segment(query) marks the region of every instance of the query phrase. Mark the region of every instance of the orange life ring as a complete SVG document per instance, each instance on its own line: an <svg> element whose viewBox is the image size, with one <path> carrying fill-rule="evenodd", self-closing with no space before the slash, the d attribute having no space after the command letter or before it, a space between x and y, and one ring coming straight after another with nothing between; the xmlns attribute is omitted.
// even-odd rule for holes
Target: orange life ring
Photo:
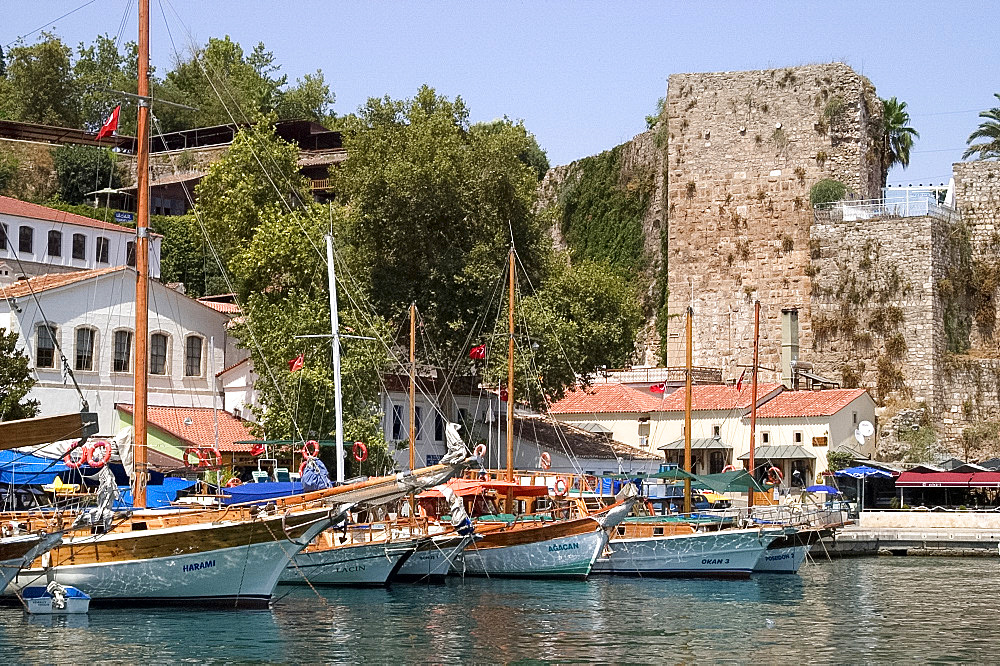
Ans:
<svg viewBox="0 0 1000 666"><path fill-rule="evenodd" d="M479 444L474 448L473 455L477 458L482 459L485 455L487 451L487 448L485 444Z"/></svg>
<svg viewBox="0 0 1000 666"><path fill-rule="evenodd" d="M184 450L182 457L182 461L185 467L191 470L193 470L204 466L202 459L201 450L199 447L191 446ZM193 456L193 461L189 458Z"/></svg>
<svg viewBox="0 0 1000 666"><path fill-rule="evenodd" d="M232 488L238 486L242 484L240 478L234 476L228 480L225 484L227 488Z"/></svg>
<svg viewBox="0 0 1000 666"><path fill-rule="evenodd" d="M303 446L302 451L302 455L308 457L318 457L320 448L319 443L315 440L307 440Z"/></svg>
<svg viewBox="0 0 1000 666"><path fill-rule="evenodd" d="M769 480L772 484L779 484L783 479L783 475L780 469L772 465L767 471L767 475Z"/></svg>
<svg viewBox="0 0 1000 666"><path fill-rule="evenodd" d="M566 479L562 477L558 477L555 481L553 487L553 491L555 495L560 497L564 496L568 493L569 489L569 484Z"/></svg>
<svg viewBox="0 0 1000 666"><path fill-rule="evenodd" d="M310 458L306 457L302 462L300 465L299 470L299 476L301 480L301 478L307 465L309 462Z"/></svg>
<svg viewBox="0 0 1000 666"><path fill-rule="evenodd" d="M199 454L200 458L200 467L220 467L222 464L222 459L221 452L213 447L202 447Z"/></svg>
<svg viewBox="0 0 1000 666"><path fill-rule="evenodd" d="M551 455L547 452L542 452L540 458L540 465L543 470L549 470L551 467Z"/></svg>
<svg viewBox="0 0 1000 666"><path fill-rule="evenodd" d="M101 440L88 447L84 451L88 465L96 469L100 469L109 462L111 454L111 445L106 441ZM104 451L98 459L94 454L99 450Z"/></svg>
<svg viewBox="0 0 1000 666"><path fill-rule="evenodd" d="M64 464L71 469L76 469L78 468L87 461L87 451L85 446L83 447L78 446L79 442L68 450L63 459ZM80 455L79 459L74 458L73 455L74 451L79 451Z"/></svg>
<svg viewBox="0 0 1000 666"><path fill-rule="evenodd" d="M358 462L364 462L368 457L368 451L366 445L360 441L356 441L352 448L353 457Z"/></svg>
<svg viewBox="0 0 1000 666"><path fill-rule="evenodd" d="M726 465L720 472L724 473L732 471L737 471L738 468L734 465L729 464L731 465Z"/></svg>

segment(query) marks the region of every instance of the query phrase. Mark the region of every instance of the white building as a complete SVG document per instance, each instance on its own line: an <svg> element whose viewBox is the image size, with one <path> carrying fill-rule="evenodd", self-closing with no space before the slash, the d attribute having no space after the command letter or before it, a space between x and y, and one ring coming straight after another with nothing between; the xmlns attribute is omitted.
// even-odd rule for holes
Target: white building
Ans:
<svg viewBox="0 0 1000 666"><path fill-rule="evenodd" d="M832 389L817 391L787 391L779 384L758 385L755 462L758 473L776 466L787 485L795 474L804 483L813 483L817 474L827 469L827 452L847 451L861 458L874 453L874 437L866 437L863 444L856 441L855 432L862 421L875 422L875 403L865 389ZM682 464L684 448L684 390L680 389L660 398L621 384L595 384L587 389L570 391L565 398L552 406L551 413L559 420L595 432L608 432L616 440L651 452L662 451L666 462ZM750 386L743 386L741 392L729 385L697 385L692 388L692 468L695 473L716 473L731 464L742 468L750 456Z"/></svg>
<svg viewBox="0 0 1000 666"><path fill-rule="evenodd" d="M97 269L123 265L134 265L135 229L58 210L8 197L0 196L0 284L9 283L17 279L52 273ZM150 275L156 279L160 274L160 254L162 235L150 234Z"/></svg>
<svg viewBox="0 0 1000 666"><path fill-rule="evenodd" d="M92 412L98 412L101 434L112 434L116 422L115 403L133 403L134 314L136 272L129 267L119 267L44 275L0 288L0 327L15 331L20 335L19 345L29 357L37 383L29 394L40 401L41 416L79 411L82 404L72 381L62 369L62 354ZM169 407L223 407L216 374L240 360L230 341L229 316L152 280L149 284L148 404Z"/></svg>

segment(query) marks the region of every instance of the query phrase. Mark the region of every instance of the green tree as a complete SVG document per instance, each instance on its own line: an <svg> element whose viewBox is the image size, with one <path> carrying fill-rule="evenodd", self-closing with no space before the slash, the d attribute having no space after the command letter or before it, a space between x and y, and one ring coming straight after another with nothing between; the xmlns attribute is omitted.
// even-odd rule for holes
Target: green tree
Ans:
<svg viewBox="0 0 1000 666"><path fill-rule="evenodd" d="M335 100L334 94L330 90L321 70L317 70L314 74L307 74L301 79L296 80L296 84L288 89L279 91L276 109L277 116L282 119L308 119L324 124L330 124L335 118L331 108Z"/></svg>
<svg viewBox="0 0 1000 666"><path fill-rule="evenodd" d="M110 115L114 108L120 103L119 134L134 136L136 131L137 115L137 103L135 99L122 96L113 91L137 92L137 69L138 51L136 42L125 43L124 52L120 51L115 40L108 35L99 35L89 47L82 43L77 46L77 58L73 65L73 76L80 92L79 101L82 128L95 133Z"/></svg>
<svg viewBox="0 0 1000 666"><path fill-rule="evenodd" d="M906 103L893 97L887 100L883 99L883 130L881 139L882 149L882 183L884 187L889 169L898 164L905 169L909 163L909 155L915 139L919 137L919 133L913 128L909 126L910 120L909 114L906 110Z"/></svg>
<svg viewBox="0 0 1000 666"><path fill-rule="evenodd" d="M73 73L71 58L72 50L53 34L44 32L35 44L29 45L19 42L7 53L7 73L0 81L0 117L19 121L69 127L80 127L79 87Z"/></svg>
<svg viewBox="0 0 1000 666"><path fill-rule="evenodd" d="M535 136L524 128L523 122L512 123L508 118L502 120L496 120L485 123L478 123L472 126L473 131L486 133L495 132L524 132L525 147L518 155L518 159L532 170L536 175L539 181L543 178L551 166L545 152L539 145Z"/></svg>
<svg viewBox="0 0 1000 666"><path fill-rule="evenodd" d="M977 160L1000 159L1000 105L979 113L979 117L984 119L976 130L971 133L967 140L968 147L963 154L963 160L978 154ZM1000 93L994 93L995 98L1000 102ZM982 139L977 143L973 142Z"/></svg>
<svg viewBox="0 0 1000 666"><path fill-rule="evenodd" d="M536 407L543 407L546 399L554 401L562 397L567 387L577 383L580 377L585 383L600 367L623 367L630 362L642 318L638 295L634 282L606 262L583 261L571 266L563 257L557 259L540 290L521 299L517 318L521 330L518 336L516 391L519 399L526 398ZM493 360L488 376L491 386L506 375L506 344L502 350L490 355ZM503 316L493 339L505 341L507 321Z"/></svg>
<svg viewBox="0 0 1000 666"><path fill-rule="evenodd" d="M810 203L813 207L826 205L844 199L847 193L847 189L843 182L832 179L822 179L813 185L810 189L809 195Z"/></svg>
<svg viewBox="0 0 1000 666"><path fill-rule="evenodd" d="M20 162L15 154L0 147L0 194L5 194L16 181L20 166Z"/></svg>
<svg viewBox="0 0 1000 666"><path fill-rule="evenodd" d="M79 204L84 202L86 193L107 187L118 188L122 186L122 177L121 172L115 160L114 153L108 149L67 144L57 147L52 153L55 168L59 185L59 197L64 201L71 204Z"/></svg>
<svg viewBox="0 0 1000 666"><path fill-rule="evenodd" d="M348 158L335 175L337 190L347 203L348 241L354 249L352 272L365 286L374 310L387 321L399 319L410 302L416 302L423 316L429 338L441 345L442 358L426 360L445 365L465 352L465 337L482 314L484 296L492 293L504 265L512 238L528 276L537 282L544 258L551 250L533 209L538 176L519 157L530 145L525 129L506 120L497 125L469 128L468 111L460 97L450 101L424 85L411 100L371 99L344 126Z"/></svg>
<svg viewBox="0 0 1000 666"><path fill-rule="evenodd" d="M199 207L210 238L215 242L224 261L228 263L240 248L253 238L257 225L262 221L275 219L291 209L311 200L306 181L298 172L298 151L296 147L283 141L274 134L273 116L251 127L240 130L223 158L212 164L197 188Z"/></svg>
<svg viewBox="0 0 1000 666"><path fill-rule="evenodd" d="M34 399L25 399L35 383L29 368L29 359L23 351L17 348L18 333L0 328L0 421L19 420L33 417L38 413L39 401Z"/></svg>
<svg viewBox="0 0 1000 666"><path fill-rule="evenodd" d="M666 97L661 97L657 100L656 111L654 114L648 115L645 118L647 130L652 130L663 117L665 112L666 102Z"/></svg>

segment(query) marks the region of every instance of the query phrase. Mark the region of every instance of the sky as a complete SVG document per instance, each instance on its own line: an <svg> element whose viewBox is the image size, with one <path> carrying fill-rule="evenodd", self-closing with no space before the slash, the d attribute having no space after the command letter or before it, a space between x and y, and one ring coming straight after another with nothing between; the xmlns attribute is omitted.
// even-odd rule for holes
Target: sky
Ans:
<svg viewBox="0 0 1000 666"><path fill-rule="evenodd" d="M179 50L228 34L248 51L259 41L272 51L290 80L321 68L336 97L335 112L350 113L372 96L411 97L425 82L447 97L462 96L475 123L506 116L523 121L556 166L611 148L645 130L645 116L653 113L672 73L753 70L836 61L845 62L872 81L880 97L904 100L919 135L907 170L896 167L889 173L889 184L946 184L983 110L1000 104L993 95L1000 90L1000 41L988 26L996 24L996 5L986 0L938 2L876 0L717 2L711 0L647 2L632 1L384 2L269 0L151 0L152 63L163 74L175 58L168 34ZM0 0L0 45L7 45L44 26L70 44L92 41L98 33L117 34L130 0ZM136 33L134 8L124 31L130 40Z"/></svg>

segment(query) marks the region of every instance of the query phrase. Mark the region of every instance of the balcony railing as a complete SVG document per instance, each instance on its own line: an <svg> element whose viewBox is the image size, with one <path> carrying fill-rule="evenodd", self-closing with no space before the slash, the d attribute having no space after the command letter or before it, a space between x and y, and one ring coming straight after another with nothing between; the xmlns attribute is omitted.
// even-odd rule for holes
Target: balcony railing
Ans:
<svg viewBox="0 0 1000 666"><path fill-rule="evenodd" d="M960 217L958 211L950 207L936 202L928 198L919 198L910 200L892 200L884 199L836 201L830 204L821 204L814 209L814 217L817 222L851 221L873 219L916 217L928 216L952 222Z"/></svg>

